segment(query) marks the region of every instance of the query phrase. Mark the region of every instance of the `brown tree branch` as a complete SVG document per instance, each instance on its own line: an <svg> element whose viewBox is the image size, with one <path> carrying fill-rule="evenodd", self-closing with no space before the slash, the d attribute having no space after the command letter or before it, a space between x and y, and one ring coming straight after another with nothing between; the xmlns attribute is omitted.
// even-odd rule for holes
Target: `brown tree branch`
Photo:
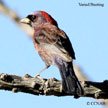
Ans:
<svg viewBox="0 0 108 108"><path fill-rule="evenodd" d="M15 92L21 92L28 93L36 95L46 95L63 96L67 96L72 94L68 94L64 92L62 92L62 85L61 81L58 80L54 78L50 79L45 79L39 76L35 78L31 77L30 75L26 75L23 77L18 76L14 75L2 74L0 74L0 89L7 90ZM100 82L93 82L89 81L86 81L82 82L82 85L84 89L84 95L78 97L91 97L97 99L108 99L108 81Z"/></svg>
<svg viewBox="0 0 108 108"><path fill-rule="evenodd" d="M27 35L31 37L32 35L32 30L33 32L32 28L31 28L28 26L20 23L19 20L21 19L19 15L16 13L18 12L16 12L11 9L1 0L0 1L0 13L6 16L8 16L8 18L9 18L16 23L19 27L20 28L26 33L27 33ZM80 80L80 81L84 81L89 80L87 76L86 77L84 73L83 75L83 73L79 66L75 65L74 64L74 68L75 72ZM104 105L108 106L108 100L107 99L105 100L102 99L101 101L104 102L104 100L106 104ZM14 88L13 90L15 90Z"/></svg>

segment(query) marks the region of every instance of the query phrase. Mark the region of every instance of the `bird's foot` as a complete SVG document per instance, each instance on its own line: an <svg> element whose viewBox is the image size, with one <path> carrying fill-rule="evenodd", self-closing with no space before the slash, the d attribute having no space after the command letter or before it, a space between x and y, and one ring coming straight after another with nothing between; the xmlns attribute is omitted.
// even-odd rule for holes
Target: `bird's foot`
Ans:
<svg viewBox="0 0 108 108"><path fill-rule="evenodd" d="M39 77L41 75L37 73L35 76L35 78Z"/></svg>
<svg viewBox="0 0 108 108"><path fill-rule="evenodd" d="M31 78L33 77L28 74L24 74L24 78Z"/></svg>

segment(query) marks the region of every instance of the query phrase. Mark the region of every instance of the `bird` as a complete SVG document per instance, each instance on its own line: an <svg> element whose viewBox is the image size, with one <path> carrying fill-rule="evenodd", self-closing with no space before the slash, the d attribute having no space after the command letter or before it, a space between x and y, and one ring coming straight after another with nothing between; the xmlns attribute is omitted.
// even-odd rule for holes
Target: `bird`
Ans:
<svg viewBox="0 0 108 108"><path fill-rule="evenodd" d="M35 11L31 13L24 18L20 20L20 22L28 25L33 28L34 31L33 36L33 40L34 46L40 56L45 63L46 66L44 70L48 68L52 65L56 66L59 69L62 81L62 91L68 94L77 95L83 95L84 92L82 87L76 75L75 74L73 67L73 61L75 58L75 53L71 43L66 33L61 29L59 27L57 22L51 15L44 11L42 11L38 10L40 11Z"/></svg>

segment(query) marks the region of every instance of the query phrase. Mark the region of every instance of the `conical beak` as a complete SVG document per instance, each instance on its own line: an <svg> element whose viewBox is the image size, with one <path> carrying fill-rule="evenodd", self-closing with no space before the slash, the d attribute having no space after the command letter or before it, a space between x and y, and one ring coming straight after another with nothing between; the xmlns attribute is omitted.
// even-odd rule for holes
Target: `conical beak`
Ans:
<svg viewBox="0 0 108 108"><path fill-rule="evenodd" d="M30 19L26 18L24 18L20 20L20 22L26 24L30 24L31 23Z"/></svg>

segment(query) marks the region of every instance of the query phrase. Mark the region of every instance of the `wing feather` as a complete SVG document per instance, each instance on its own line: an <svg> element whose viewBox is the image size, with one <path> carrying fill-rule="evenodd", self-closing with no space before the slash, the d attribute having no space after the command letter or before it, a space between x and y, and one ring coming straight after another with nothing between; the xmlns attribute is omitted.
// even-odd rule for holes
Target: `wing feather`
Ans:
<svg viewBox="0 0 108 108"><path fill-rule="evenodd" d="M69 62L73 60L71 59L75 59L75 54L69 39L67 36L62 30L58 29L50 30L52 29L42 29L36 37L35 35L35 39L38 44L39 44L46 50L51 54L54 56L56 56L64 60L65 61Z"/></svg>

